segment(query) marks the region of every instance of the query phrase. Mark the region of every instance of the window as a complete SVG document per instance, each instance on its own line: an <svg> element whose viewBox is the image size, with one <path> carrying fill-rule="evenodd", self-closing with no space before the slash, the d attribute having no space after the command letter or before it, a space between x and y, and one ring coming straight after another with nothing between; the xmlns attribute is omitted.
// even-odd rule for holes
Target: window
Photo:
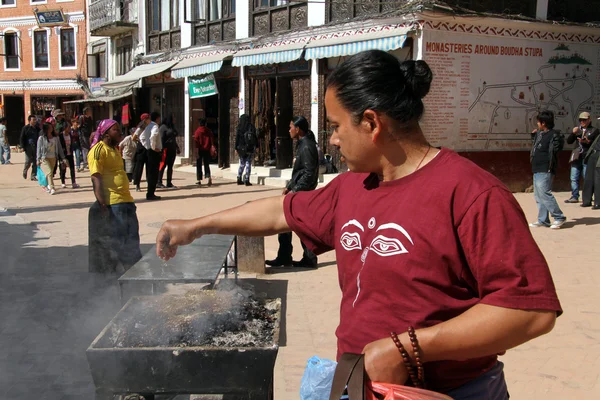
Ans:
<svg viewBox="0 0 600 400"><path fill-rule="evenodd" d="M117 60L116 71L117 75L123 75L131 70L132 60L132 40L131 36L126 38L122 39L117 42L117 48L116 52L117 56Z"/></svg>
<svg viewBox="0 0 600 400"><path fill-rule="evenodd" d="M255 9L272 7L281 6L288 4L290 2L287 0L254 0Z"/></svg>
<svg viewBox="0 0 600 400"><path fill-rule="evenodd" d="M61 29L60 39L61 61L61 67L76 67L75 38L74 29Z"/></svg>
<svg viewBox="0 0 600 400"><path fill-rule="evenodd" d="M152 31L167 31L179 27L179 0L152 0L152 15L151 19Z"/></svg>
<svg viewBox="0 0 600 400"><path fill-rule="evenodd" d="M41 31L34 31L34 68L49 68L48 45L48 32L45 30Z"/></svg>
<svg viewBox="0 0 600 400"><path fill-rule="evenodd" d="M16 0L1 0L0 2L0 6L16 6Z"/></svg>
<svg viewBox="0 0 600 400"><path fill-rule="evenodd" d="M4 33L4 51L6 63L5 65L5 69L19 69L19 55L18 34L14 32L9 33Z"/></svg>
<svg viewBox="0 0 600 400"><path fill-rule="evenodd" d="M102 78L107 78L106 67L106 53L104 52L100 52L102 53L98 53L98 61L99 77Z"/></svg>
<svg viewBox="0 0 600 400"><path fill-rule="evenodd" d="M208 21L215 21L235 16L235 0L195 0L194 7L195 8L194 15L196 21L206 21L208 16Z"/></svg>

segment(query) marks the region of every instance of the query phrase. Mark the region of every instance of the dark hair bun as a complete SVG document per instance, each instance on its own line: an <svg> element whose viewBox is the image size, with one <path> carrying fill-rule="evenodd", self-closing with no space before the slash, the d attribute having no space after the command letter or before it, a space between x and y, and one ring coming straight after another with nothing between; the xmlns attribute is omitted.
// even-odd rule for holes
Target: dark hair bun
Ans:
<svg viewBox="0 0 600 400"><path fill-rule="evenodd" d="M420 98L424 98L429 92L433 76L432 72L427 63L421 60L416 61L412 60L401 62L400 67L407 84L411 88L413 93Z"/></svg>

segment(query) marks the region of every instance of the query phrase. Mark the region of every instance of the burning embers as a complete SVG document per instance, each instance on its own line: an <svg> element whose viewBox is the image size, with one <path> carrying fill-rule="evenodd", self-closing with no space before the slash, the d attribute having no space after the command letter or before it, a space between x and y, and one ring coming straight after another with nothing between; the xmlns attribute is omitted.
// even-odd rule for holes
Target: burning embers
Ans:
<svg viewBox="0 0 600 400"><path fill-rule="evenodd" d="M276 315L279 303L274 301L266 302L252 297L249 293L240 289L231 291L190 291L184 296L169 296L147 297L137 302L130 302L129 307L125 307L112 324L97 346L101 348L210 347L264 347L272 344L276 321Z"/></svg>

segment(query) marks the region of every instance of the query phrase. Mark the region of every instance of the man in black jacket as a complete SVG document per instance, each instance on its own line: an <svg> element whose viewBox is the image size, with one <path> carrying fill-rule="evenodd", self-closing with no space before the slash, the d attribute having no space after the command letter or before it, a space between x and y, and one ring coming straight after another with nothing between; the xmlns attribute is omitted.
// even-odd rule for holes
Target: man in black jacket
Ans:
<svg viewBox="0 0 600 400"><path fill-rule="evenodd" d="M532 166L534 189L534 194L538 209L538 220L528 225L531 227L549 227L552 229L559 229L564 223L566 219L557 202L552 193L552 181L556 172L557 162L557 155L564 145L564 138L560 133L554 130L554 114L550 111L546 110L539 113L537 120L538 129L532 132L533 144L530 157ZM551 225L549 215L550 213L555 220Z"/></svg>
<svg viewBox="0 0 600 400"><path fill-rule="evenodd" d="M293 168L291 180L283 191L283 196L290 192L307 191L314 190L318 183L318 174L319 160L317 146L314 135L308 128L308 121L303 117L295 117L290 124L290 136L294 139L298 139L296 153L296 157ZM303 258L299 261L292 261L292 232L278 234L279 247L277 259L265 261L268 266L289 266L290 264L296 267L317 268L317 256L313 253L301 242L303 249Z"/></svg>
<svg viewBox="0 0 600 400"><path fill-rule="evenodd" d="M571 166L570 170L570 174L572 194L570 198L564 201L566 203L577 203L579 200L579 186L580 178L585 178L587 167L584 161L591 145L600 134L600 130L592 126L591 121L591 116L589 112L582 112L579 116L579 126L574 128L572 132L567 139L568 144L577 143L571 154L570 161Z"/></svg>
<svg viewBox="0 0 600 400"><path fill-rule="evenodd" d="M600 210L600 136L596 136L595 140L592 143L585 157L584 162L587 167L584 182L582 194L582 207L588 207L592 206L592 209L596 210ZM593 207L592 204L592 197L593 199Z"/></svg>
<svg viewBox="0 0 600 400"><path fill-rule="evenodd" d="M20 136L20 145L25 153L25 163L23 173L23 178L27 179L28 171L31 165L31 180L33 181L37 180L37 159L36 155L37 149L37 142L39 134L39 131L37 127L37 117L31 114L28 118L28 124L23 127Z"/></svg>

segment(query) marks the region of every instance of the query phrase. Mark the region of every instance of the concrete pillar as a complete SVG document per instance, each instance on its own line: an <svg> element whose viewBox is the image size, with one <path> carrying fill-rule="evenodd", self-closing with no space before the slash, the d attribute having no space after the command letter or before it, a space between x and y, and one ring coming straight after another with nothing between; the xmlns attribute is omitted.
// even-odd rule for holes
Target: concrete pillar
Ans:
<svg viewBox="0 0 600 400"><path fill-rule="evenodd" d="M319 117L318 93L319 83L318 68L319 60L311 60L311 101L311 122L310 120L311 129L315 134L318 143L320 143L319 138L320 132L318 131L320 115Z"/></svg>
<svg viewBox="0 0 600 400"><path fill-rule="evenodd" d="M548 0L537 0L536 11L536 18L540 20L547 20L548 10Z"/></svg>
<svg viewBox="0 0 600 400"><path fill-rule="evenodd" d="M264 237L249 237L237 236L237 259L238 271L243 272L248 272L261 274L265 273Z"/></svg>
<svg viewBox="0 0 600 400"><path fill-rule="evenodd" d="M190 102L188 81L188 77L184 77L184 141L185 145L184 152L184 157L192 162L191 158L192 152L190 148L190 140L192 121L192 117L190 111Z"/></svg>
<svg viewBox="0 0 600 400"><path fill-rule="evenodd" d="M248 38L250 33L249 25L250 17L250 1L236 1L236 10L235 14L236 18L236 39L241 39Z"/></svg>
<svg viewBox="0 0 600 400"><path fill-rule="evenodd" d="M191 14L189 9L191 6L191 2L188 2L188 7L185 7L185 1L189 0L185 0L180 2L179 3L179 7L180 25L181 29L180 33L181 37L180 47L183 49L191 46L192 44L192 23L185 23L186 17L184 11L188 11L188 14Z"/></svg>
<svg viewBox="0 0 600 400"><path fill-rule="evenodd" d="M240 108L239 115L240 115L244 114L246 109L245 88L245 68L243 67L239 67L239 92L238 96L239 100L239 110Z"/></svg>
<svg viewBox="0 0 600 400"><path fill-rule="evenodd" d="M314 1L312 2L308 2L308 10L307 12L308 26L320 26L325 24L326 6L326 2L324 1L320 2Z"/></svg>

